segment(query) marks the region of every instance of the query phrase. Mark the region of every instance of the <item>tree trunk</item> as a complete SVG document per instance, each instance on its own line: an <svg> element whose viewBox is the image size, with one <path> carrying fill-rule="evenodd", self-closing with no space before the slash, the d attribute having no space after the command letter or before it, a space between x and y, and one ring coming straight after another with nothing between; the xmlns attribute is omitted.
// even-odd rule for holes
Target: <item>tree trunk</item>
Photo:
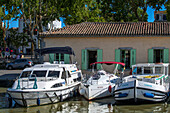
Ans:
<svg viewBox="0 0 170 113"><path fill-rule="evenodd" d="M6 31L3 31L3 39L4 47L4 51L6 48L6 40L5 42Z"/></svg>

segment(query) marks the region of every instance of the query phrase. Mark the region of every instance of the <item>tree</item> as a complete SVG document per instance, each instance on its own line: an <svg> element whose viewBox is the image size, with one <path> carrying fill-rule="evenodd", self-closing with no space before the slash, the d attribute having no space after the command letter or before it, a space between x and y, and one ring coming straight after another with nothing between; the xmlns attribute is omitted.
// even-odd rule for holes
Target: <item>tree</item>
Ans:
<svg viewBox="0 0 170 113"><path fill-rule="evenodd" d="M1 0L0 5L0 28L2 29L3 33L2 37L3 36L1 40L3 40L4 48L6 48L6 43L5 39L6 35L6 32L9 28L9 23L10 25L9 21L15 20L17 17L18 12L17 12L16 8L18 7L14 8L13 5L14 7L14 0Z"/></svg>
<svg viewBox="0 0 170 113"><path fill-rule="evenodd" d="M144 17L146 16L146 12L148 7L149 6L156 10L158 10L162 8L160 7L166 3L166 0L126 0L128 1L130 6L131 6L132 10L133 11L135 15L139 22L140 21L144 21ZM142 10L142 12L141 10L139 14L138 12L138 8L141 8Z"/></svg>
<svg viewBox="0 0 170 113"><path fill-rule="evenodd" d="M29 39L30 41L30 37L24 33L19 33L18 34L17 29L9 29L8 31L10 32L6 40L8 40L6 41L10 43L12 47L16 48L17 51L19 47L22 46L23 47L24 46L28 46L29 41L28 43Z"/></svg>
<svg viewBox="0 0 170 113"><path fill-rule="evenodd" d="M170 1L168 0L165 5L165 6L167 10L167 21L170 21Z"/></svg>

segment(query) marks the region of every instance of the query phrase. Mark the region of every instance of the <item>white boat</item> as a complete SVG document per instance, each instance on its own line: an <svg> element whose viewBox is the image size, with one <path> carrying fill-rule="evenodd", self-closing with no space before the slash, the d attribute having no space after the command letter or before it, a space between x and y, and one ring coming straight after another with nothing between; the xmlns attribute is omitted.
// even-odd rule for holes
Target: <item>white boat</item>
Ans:
<svg viewBox="0 0 170 113"><path fill-rule="evenodd" d="M106 65L116 64L115 68L113 73L109 73L104 70L103 69L98 71L90 77L87 81L88 82L82 83L81 84L81 85L79 89L80 94L84 96L87 100L91 100L94 99L107 97L112 95L113 93L114 88L115 84L115 83L119 77L117 76L118 72L117 67L118 69L118 65L123 65L123 66L126 64L119 62L96 62L91 64L94 66L96 64L108 64Z"/></svg>
<svg viewBox="0 0 170 113"><path fill-rule="evenodd" d="M121 103L125 104L125 103L129 104L128 103L134 104L132 103L141 103L139 104L146 103L153 103L166 101L166 100L168 96L169 89L168 74L168 65L170 64L166 63L161 63L157 64L153 63L147 63L145 64L137 64L132 66L132 75L122 78L116 84L114 94L115 99L117 103Z"/></svg>
<svg viewBox="0 0 170 113"><path fill-rule="evenodd" d="M76 64L51 64L48 62L43 64L39 64L29 68L25 68L22 72L19 77L14 83L12 87L12 88L7 89L7 93L9 94L9 100L13 100L18 104L25 107L39 105L54 103L65 100L66 99L73 96L73 94L77 91L80 84L82 75L81 70L78 70Z"/></svg>

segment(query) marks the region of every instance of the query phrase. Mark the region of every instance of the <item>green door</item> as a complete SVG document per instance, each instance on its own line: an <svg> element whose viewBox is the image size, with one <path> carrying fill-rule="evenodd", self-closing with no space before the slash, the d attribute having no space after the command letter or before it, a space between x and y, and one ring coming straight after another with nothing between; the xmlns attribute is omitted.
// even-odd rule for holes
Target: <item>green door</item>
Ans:
<svg viewBox="0 0 170 113"><path fill-rule="evenodd" d="M81 69L83 70L87 70L87 50L86 49L82 49L82 54L81 58L82 56L81 63Z"/></svg>
<svg viewBox="0 0 170 113"><path fill-rule="evenodd" d="M148 63L153 63L154 59L154 50L152 49L148 49Z"/></svg>
<svg viewBox="0 0 170 113"><path fill-rule="evenodd" d="M169 63L169 49L164 49L163 52L163 62L165 63Z"/></svg>
<svg viewBox="0 0 170 113"><path fill-rule="evenodd" d="M131 49L130 54L130 67L132 67L132 65L136 64L136 49Z"/></svg>
<svg viewBox="0 0 170 113"><path fill-rule="evenodd" d="M66 64L70 64L70 55L68 54L64 54L64 63Z"/></svg>
<svg viewBox="0 0 170 113"><path fill-rule="evenodd" d="M97 62L102 62L103 60L103 50L102 49L98 49L97 52ZM97 70L101 69L101 64L97 64Z"/></svg>
<svg viewBox="0 0 170 113"><path fill-rule="evenodd" d="M55 61L55 54L49 54L49 62L52 63Z"/></svg>
<svg viewBox="0 0 170 113"><path fill-rule="evenodd" d="M120 49L115 49L115 62L120 62ZM120 65L119 64L118 69L120 69ZM116 65L115 64L115 66L116 66Z"/></svg>

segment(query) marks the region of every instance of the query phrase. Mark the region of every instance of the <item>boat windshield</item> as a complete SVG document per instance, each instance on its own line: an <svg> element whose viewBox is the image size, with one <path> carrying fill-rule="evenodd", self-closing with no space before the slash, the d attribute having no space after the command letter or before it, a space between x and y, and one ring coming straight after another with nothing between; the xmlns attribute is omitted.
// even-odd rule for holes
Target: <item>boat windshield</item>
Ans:
<svg viewBox="0 0 170 113"><path fill-rule="evenodd" d="M47 70L34 70L32 76L33 77L37 76L35 77L45 77L47 72ZM35 76L34 76L34 75L35 75Z"/></svg>
<svg viewBox="0 0 170 113"><path fill-rule="evenodd" d="M155 74L163 74L163 67L155 67Z"/></svg>
<svg viewBox="0 0 170 113"><path fill-rule="evenodd" d="M144 67L144 74L153 74L153 67Z"/></svg>
<svg viewBox="0 0 170 113"><path fill-rule="evenodd" d="M54 77L59 78L60 71L49 71L48 76L49 77Z"/></svg>
<svg viewBox="0 0 170 113"><path fill-rule="evenodd" d="M23 71L22 75L19 77L22 78L29 77L31 73L31 71Z"/></svg>

